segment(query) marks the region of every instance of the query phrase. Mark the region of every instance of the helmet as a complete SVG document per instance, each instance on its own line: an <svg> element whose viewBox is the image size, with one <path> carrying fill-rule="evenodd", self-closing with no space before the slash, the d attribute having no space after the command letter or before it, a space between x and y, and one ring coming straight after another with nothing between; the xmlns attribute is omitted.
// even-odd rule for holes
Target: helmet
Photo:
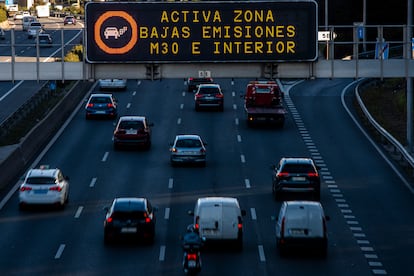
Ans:
<svg viewBox="0 0 414 276"><path fill-rule="evenodd" d="M187 226L186 232L188 233L195 232L195 228L193 224L191 224Z"/></svg>

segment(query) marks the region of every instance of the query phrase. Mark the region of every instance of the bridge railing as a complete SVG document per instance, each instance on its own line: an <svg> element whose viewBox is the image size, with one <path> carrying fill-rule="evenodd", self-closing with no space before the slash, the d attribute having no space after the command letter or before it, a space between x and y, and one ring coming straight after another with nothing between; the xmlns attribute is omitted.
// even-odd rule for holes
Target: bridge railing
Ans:
<svg viewBox="0 0 414 276"><path fill-rule="evenodd" d="M408 25L372 25L363 27L350 25L321 27L317 30L324 33L327 29L331 34L329 41L318 41L318 59L313 62L251 62L229 63L224 62L206 63L150 63L158 68L158 78L184 78L208 70L216 77L226 77L277 78L349 78L372 77L378 78L397 77L414 77L414 63L411 38L408 38ZM6 31L6 40L0 41L0 66L0 80L87 80L103 78L123 78L144 79L148 77L148 63L96 63L92 64L85 62L83 54L78 62L67 62L64 58L75 45L82 45L85 37L84 29L79 29L78 39L72 40L67 35L67 30L62 28L56 32L52 46L54 51L47 51L37 46L35 42L29 43L25 40L17 41L17 35L22 31L16 30ZM21 49L35 47L34 56L23 56L19 53ZM54 52L51 56L45 56L46 53Z"/></svg>

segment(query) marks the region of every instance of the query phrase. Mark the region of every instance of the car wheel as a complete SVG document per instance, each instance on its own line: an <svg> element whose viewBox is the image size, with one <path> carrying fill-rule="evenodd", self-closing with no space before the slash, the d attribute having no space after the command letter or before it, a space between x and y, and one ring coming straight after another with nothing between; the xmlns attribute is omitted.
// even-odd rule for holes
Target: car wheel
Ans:
<svg viewBox="0 0 414 276"><path fill-rule="evenodd" d="M28 208L27 207L24 203L20 202L19 205L19 209L20 211L24 211Z"/></svg>
<svg viewBox="0 0 414 276"><path fill-rule="evenodd" d="M151 141L148 141L145 147L147 151L148 150L150 149L152 144L151 145Z"/></svg>
<svg viewBox="0 0 414 276"><path fill-rule="evenodd" d="M195 111L199 111L200 109L199 105L195 104Z"/></svg>
<svg viewBox="0 0 414 276"><path fill-rule="evenodd" d="M320 201L320 197L321 199L320 195L320 191L316 191L316 193L315 191L313 197L315 201Z"/></svg>
<svg viewBox="0 0 414 276"><path fill-rule="evenodd" d="M274 191L273 194L276 201L280 201L282 196L281 197L281 192L279 191Z"/></svg>
<svg viewBox="0 0 414 276"><path fill-rule="evenodd" d="M119 150L119 145L117 143L113 143L113 146L114 150Z"/></svg>

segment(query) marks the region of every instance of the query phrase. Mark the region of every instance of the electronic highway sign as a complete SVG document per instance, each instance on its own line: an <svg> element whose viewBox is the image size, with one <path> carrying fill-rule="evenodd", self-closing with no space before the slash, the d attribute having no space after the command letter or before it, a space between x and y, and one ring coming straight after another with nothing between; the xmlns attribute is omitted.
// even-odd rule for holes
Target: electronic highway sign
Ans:
<svg viewBox="0 0 414 276"><path fill-rule="evenodd" d="M243 62L312 61L317 59L317 3L313 1L298 1L286 2L264 1L216 2L205 1L203 2L88 2L85 7L86 29L86 60L91 63L140 63L215 62Z"/></svg>

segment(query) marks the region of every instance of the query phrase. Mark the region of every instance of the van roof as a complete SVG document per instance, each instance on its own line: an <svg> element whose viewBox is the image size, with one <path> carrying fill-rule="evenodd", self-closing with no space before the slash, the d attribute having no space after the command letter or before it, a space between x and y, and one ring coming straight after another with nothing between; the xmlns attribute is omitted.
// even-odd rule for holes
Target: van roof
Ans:
<svg viewBox="0 0 414 276"><path fill-rule="evenodd" d="M197 202L200 206L200 204L205 205L213 205L219 203L226 205L234 205L234 204L238 205L238 201L236 198L230 197L205 197L203 198L199 198Z"/></svg>
<svg viewBox="0 0 414 276"><path fill-rule="evenodd" d="M319 202L313 201L288 201L287 204L286 212L288 213L290 218L308 216L312 214L313 214L316 218L319 214L323 216L323 210L322 206Z"/></svg>

